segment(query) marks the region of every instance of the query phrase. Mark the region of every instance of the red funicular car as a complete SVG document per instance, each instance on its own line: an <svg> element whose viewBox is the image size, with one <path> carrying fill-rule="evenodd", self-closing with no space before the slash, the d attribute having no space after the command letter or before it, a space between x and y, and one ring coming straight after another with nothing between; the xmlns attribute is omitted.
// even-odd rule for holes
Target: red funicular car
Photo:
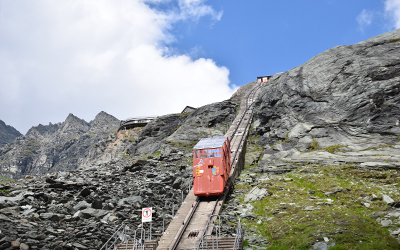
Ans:
<svg viewBox="0 0 400 250"><path fill-rule="evenodd" d="M214 196L221 195L228 180L231 167L230 143L228 137L215 137L211 138L203 138L194 146L193 153L193 169L194 185L193 189L196 196Z"/></svg>

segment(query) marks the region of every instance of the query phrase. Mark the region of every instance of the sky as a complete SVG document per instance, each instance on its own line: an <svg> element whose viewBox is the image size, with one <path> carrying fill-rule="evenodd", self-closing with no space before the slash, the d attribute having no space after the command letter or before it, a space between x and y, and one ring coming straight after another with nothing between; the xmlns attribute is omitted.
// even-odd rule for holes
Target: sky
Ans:
<svg viewBox="0 0 400 250"><path fill-rule="evenodd" d="M89 122L102 110L120 119L132 117L161 115L181 112L186 105L196 107L228 99L241 86L255 80L257 76L271 75L289 70L302 64L314 56L337 45L349 45L395 29L400 28L400 0L306 0L300 1L238 0L11 0L0 0L0 119L25 134L30 127L44 124L63 122L70 112Z"/></svg>

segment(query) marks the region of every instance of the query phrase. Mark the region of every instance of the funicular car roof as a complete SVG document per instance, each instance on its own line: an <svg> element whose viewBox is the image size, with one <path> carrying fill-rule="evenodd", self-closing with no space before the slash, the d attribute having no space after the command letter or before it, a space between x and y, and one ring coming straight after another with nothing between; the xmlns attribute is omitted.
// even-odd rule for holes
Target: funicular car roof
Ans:
<svg viewBox="0 0 400 250"><path fill-rule="evenodd" d="M227 138L228 137L214 137L212 138L204 138L199 141L194 147L193 149L197 149L214 148L218 148L222 147Z"/></svg>

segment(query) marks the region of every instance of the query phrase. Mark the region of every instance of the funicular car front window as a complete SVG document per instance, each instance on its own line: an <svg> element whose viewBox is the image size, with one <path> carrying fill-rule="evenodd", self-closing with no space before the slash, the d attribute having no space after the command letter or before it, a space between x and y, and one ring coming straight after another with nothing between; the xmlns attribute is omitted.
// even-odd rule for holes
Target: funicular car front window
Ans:
<svg viewBox="0 0 400 250"><path fill-rule="evenodd" d="M195 150L195 158L208 158L221 157L221 148L217 149L203 149Z"/></svg>

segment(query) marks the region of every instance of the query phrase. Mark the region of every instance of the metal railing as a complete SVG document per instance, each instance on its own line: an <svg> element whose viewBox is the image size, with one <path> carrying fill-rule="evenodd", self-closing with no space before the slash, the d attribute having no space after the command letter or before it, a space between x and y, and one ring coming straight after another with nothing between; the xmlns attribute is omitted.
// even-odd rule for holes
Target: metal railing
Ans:
<svg viewBox="0 0 400 250"><path fill-rule="evenodd" d="M233 249L234 250L238 249L237 250L241 249L244 235L243 230L241 224L240 217L239 219L238 226L235 238L235 241Z"/></svg>
<svg viewBox="0 0 400 250"><path fill-rule="evenodd" d="M210 249L209 243L211 246L212 246L212 249L218 249L218 240L221 236L221 223L220 216L218 215L211 215L209 218L208 222L201 239L200 240L198 244L197 249ZM216 217L218 221L218 225L214 225L209 234L207 234L207 230L208 231L211 224L212 217ZM213 231L215 231L215 236L213 235ZM196 243L195 241L195 245L194 249L196 249ZM210 243L209 242L209 238L211 239L211 243Z"/></svg>
<svg viewBox="0 0 400 250"><path fill-rule="evenodd" d="M144 245L146 237L146 230L143 228L139 228L136 230L130 230L130 229L127 225L123 224L122 224L102 247L100 250L112 250L117 249L117 245L124 246L126 247L122 249L129 250L144 250ZM139 239L139 235L138 230L140 233L140 237Z"/></svg>

